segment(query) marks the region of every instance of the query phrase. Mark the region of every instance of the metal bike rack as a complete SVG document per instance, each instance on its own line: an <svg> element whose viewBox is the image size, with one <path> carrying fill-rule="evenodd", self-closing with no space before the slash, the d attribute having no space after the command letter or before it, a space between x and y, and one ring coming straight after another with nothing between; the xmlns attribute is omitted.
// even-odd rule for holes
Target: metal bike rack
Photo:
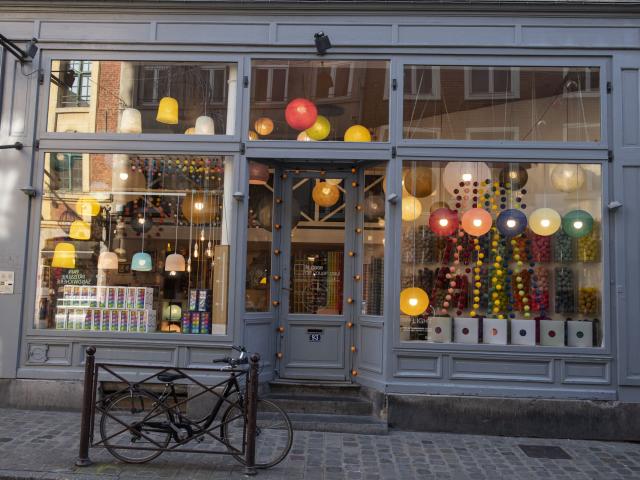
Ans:
<svg viewBox="0 0 640 480"><path fill-rule="evenodd" d="M237 405L241 412L243 406L224 397L214 390L226 384L228 378L209 387L193 377L193 372L206 372L212 369L203 369L168 367L142 367L136 365L96 363L95 358L96 348L92 345L86 349L86 355L80 437L79 454L75 464L79 466L90 466L92 462L89 457L89 448L106 447L104 440L94 441L94 424L96 412L105 414L123 426L122 430L110 436L111 438L133 428L105 410L110 398L114 398L124 392L137 389L144 384L156 379L158 375L167 372L175 372L184 375L184 379L201 388L198 393L170 405L164 403L144 420L156 418L193 400L205 394L209 393L221 399L228 405ZM259 355L254 353L249 360L249 369L231 369L224 372L234 373L238 377L247 376L245 395L245 432L241 449L232 446L224 439L212 432L220 428L225 422L214 420L208 428L198 430L186 438L165 447L144 435L156 447L118 446L117 449L140 450L150 450L168 452L200 453L243 456L247 475L255 475L255 451L256 447ZM102 399L98 399L98 378L101 371L124 383L124 387ZM225 450L210 450L183 448L186 443L206 435L224 446ZM161 369L137 382L129 381L114 369L146 369L159 368ZM240 417L235 417L227 421L235 420Z"/></svg>

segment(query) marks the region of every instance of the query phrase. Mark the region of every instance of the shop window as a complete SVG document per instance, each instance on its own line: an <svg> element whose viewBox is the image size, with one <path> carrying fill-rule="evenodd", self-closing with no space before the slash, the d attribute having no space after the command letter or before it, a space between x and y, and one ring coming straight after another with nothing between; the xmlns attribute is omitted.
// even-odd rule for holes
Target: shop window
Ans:
<svg viewBox="0 0 640 480"><path fill-rule="evenodd" d="M405 73L404 80L404 100L430 100L439 98L440 94L440 69L437 67L411 65Z"/></svg>
<svg viewBox="0 0 640 480"><path fill-rule="evenodd" d="M271 310L270 299L271 271L271 252L273 224L272 218L273 206L273 173L267 165L251 161L249 165L250 179L247 242L247 266L245 288L245 312L267 312Z"/></svg>
<svg viewBox="0 0 640 480"><path fill-rule="evenodd" d="M415 140L430 140L434 138L430 131L437 128L440 133L439 138L445 140L474 140L568 142L601 142L600 113L601 109L600 86L600 69L596 67L518 67L434 66L406 65L404 69L403 120L403 138ZM438 95L420 95L416 88L415 82L428 88L427 71L438 71Z"/></svg>
<svg viewBox="0 0 640 480"><path fill-rule="evenodd" d="M83 190L83 155L75 153L65 153L59 152L49 156L49 159L52 160L50 170L50 181L52 186L56 189L61 191L80 192Z"/></svg>
<svg viewBox="0 0 640 480"><path fill-rule="evenodd" d="M290 61L285 64L280 60L254 60L252 64L250 129L247 135L250 140L346 141L357 142L384 141L381 130L388 127L389 110L388 91L389 61Z"/></svg>
<svg viewBox="0 0 640 480"><path fill-rule="evenodd" d="M603 345L602 180L600 164L513 163L495 162L421 162L405 161L403 165L400 319L400 337L402 341L571 347L597 347Z"/></svg>
<svg viewBox="0 0 640 480"><path fill-rule="evenodd" d="M219 156L68 153L46 153L40 229L40 247L35 328L120 334L166 332L207 335L226 333L228 300L229 242L233 221L228 217L229 207L224 198L225 177L231 170L231 158ZM61 158L83 165L83 157L92 168L81 175L88 188L81 191L62 188L57 170Z"/></svg>
<svg viewBox="0 0 640 480"><path fill-rule="evenodd" d="M119 61L69 61L53 60L49 98L58 98L59 102L49 105L48 132L117 133L129 134L154 133L198 135L216 135L233 134L233 125L227 125L228 110L236 108L235 101L237 89L237 82L229 80L235 77L237 69L235 64L219 63L186 63ZM71 105L88 107L85 112L61 108Z"/></svg>
<svg viewBox="0 0 640 480"><path fill-rule="evenodd" d="M363 264L363 278L362 307L361 311L362 315L382 316L384 311L384 268L385 206L385 181L385 167L378 167L365 170L364 231L362 236L364 257Z"/></svg>

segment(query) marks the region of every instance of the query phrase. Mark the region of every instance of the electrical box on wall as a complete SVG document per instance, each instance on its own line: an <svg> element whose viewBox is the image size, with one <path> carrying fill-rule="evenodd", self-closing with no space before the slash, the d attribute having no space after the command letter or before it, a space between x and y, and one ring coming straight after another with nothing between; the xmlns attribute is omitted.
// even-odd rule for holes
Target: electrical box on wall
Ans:
<svg viewBox="0 0 640 480"><path fill-rule="evenodd" d="M14 271L0 271L0 294L14 294Z"/></svg>

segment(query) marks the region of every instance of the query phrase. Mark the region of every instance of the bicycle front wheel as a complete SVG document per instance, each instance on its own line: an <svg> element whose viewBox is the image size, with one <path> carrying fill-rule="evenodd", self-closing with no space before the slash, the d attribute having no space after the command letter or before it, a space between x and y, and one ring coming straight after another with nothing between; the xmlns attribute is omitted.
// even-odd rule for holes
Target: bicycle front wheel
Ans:
<svg viewBox="0 0 640 480"><path fill-rule="evenodd" d="M168 429L171 422L170 416L166 411L162 412L163 407L158 405L158 399L152 394L142 391L125 392L111 400L102 415L100 422L100 432L103 446L116 458L126 463L142 463L147 462L159 456L169 443L171 438L171 434Z"/></svg>
<svg viewBox="0 0 640 480"><path fill-rule="evenodd" d="M255 467L263 469L273 467L284 460L292 447L293 439L293 430L291 422L287 414L277 405L271 401L259 399L257 405L257 421ZM244 439L246 417L238 405L234 404L227 409L222 418L222 437L234 448L242 450ZM241 463L245 464L245 457L238 455L232 455Z"/></svg>

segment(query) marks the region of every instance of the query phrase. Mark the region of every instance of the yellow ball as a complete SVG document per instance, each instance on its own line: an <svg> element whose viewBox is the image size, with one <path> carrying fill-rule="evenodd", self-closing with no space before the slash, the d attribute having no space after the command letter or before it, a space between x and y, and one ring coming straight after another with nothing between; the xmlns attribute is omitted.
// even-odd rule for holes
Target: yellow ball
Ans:
<svg viewBox="0 0 640 480"><path fill-rule="evenodd" d="M531 308L527 305L525 305L524 308L525 311L529 311L530 309Z"/></svg>
<svg viewBox="0 0 640 480"><path fill-rule="evenodd" d="M486 256L482 253L480 253L478 256L478 258L482 259Z"/></svg>
<svg viewBox="0 0 640 480"><path fill-rule="evenodd" d="M480 294L480 290L476 289L474 289L473 292L474 295L478 295Z"/></svg>
<svg viewBox="0 0 640 480"><path fill-rule="evenodd" d="M502 285L498 285L500 284L496 285L496 289L498 290L502 290Z"/></svg>
<svg viewBox="0 0 640 480"><path fill-rule="evenodd" d="M500 320L504 319L504 315L500 314L499 316L498 314L498 319L502 319Z"/></svg>
<svg viewBox="0 0 640 480"><path fill-rule="evenodd" d="M479 308L479 304L475 303L473 304L473 308L477 308L475 309Z"/></svg>
<svg viewBox="0 0 640 480"><path fill-rule="evenodd" d="M401 291L400 296L400 310L407 315L414 316L422 314L429 306L429 298L427 293L423 289L415 287L407 288Z"/></svg>
<svg viewBox="0 0 640 480"><path fill-rule="evenodd" d="M493 312L496 313L500 312L499 311L499 308L493 308Z"/></svg>
<svg viewBox="0 0 640 480"><path fill-rule="evenodd" d="M481 283L480 282L476 282L474 285L479 288L481 287Z"/></svg>
<svg viewBox="0 0 640 480"><path fill-rule="evenodd" d="M476 316L476 312L475 311L471 311L470 314L471 317L475 317ZM473 308L477 308L479 307L475 307Z"/></svg>
<svg viewBox="0 0 640 480"><path fill-rule="evenodd" d="M370 133L368 129L361 125L353 125L347 129L344 135L344 142L370 142L372 138Z"/></svg>
<svg viewBox="0 0 640 480"><path fill-rule="evenodd" d="M305 130L308 136L313 140L319 141L324 139L329 136L331 129L330 123L328 119L324 116L318 114L316 121L312 126Z"/></svg>

